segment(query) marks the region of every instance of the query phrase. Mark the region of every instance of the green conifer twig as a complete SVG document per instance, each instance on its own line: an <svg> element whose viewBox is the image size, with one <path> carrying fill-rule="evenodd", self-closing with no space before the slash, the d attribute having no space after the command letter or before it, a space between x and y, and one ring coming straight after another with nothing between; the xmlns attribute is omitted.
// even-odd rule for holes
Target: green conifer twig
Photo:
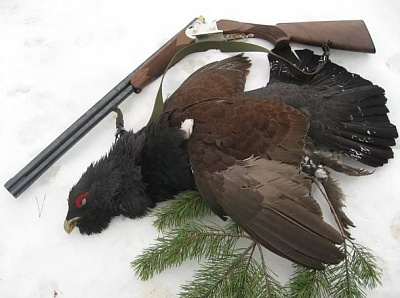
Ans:
<svg viewBox="0 0 400 298"><path fill-rule="evenodd" d="M168 268L180 266L185 260L207 258L213 256L227 253L231 251L240 237L249 237L245 235L233 234L230 230L215 226L207 226L203 224L195 223L190 223L167 232L163 237L159 237L156 244L143 251L143 253L134 260L131 264L139 278L146 280L150 278L155 274L163 271Z"/></svg>
<svg viewBox="0 0 400 298"><path fill-rule="evenodd" d="M375 258L368 249L346 237L342 226L326 195L320 188L331 209L344 240L341 248L345 255L344 261L337 265L330 265L323 271L312 270L298 265L294 265L294 271L287 285L283 285L272 277L265 261L261 245L249 236L235 223L231 222L222 227L217 225L207 225L202 222L193 222L194 219L202 218L211 212L201 199L197 192L186 193L177 197L177 201L173 201L157 210L157 219L155 225L160 231L171 230L165 232L163 236L157 239L157 243L147 249L131 263L136 273L142 280L146 280L170 267L178 267L184 260L195 259L204 262L195 274L195 280L183 286L180 295L187 298L196 297L296 297L302 298L337 297L365 297L364 287L371 289L381 284L382 271L377 265ZM236 249L237 239L245 239L251 242L246 249ZM256 246L259 251L261 262L254 259L254 254Z"/></svg>
<svg viewBox="0 0 400 298"><path fill-rule="evenodd" d="M211 214L211 210L207 206L201 198L198 192L193 191L189 191L180 194L166 204L155 209L154 214L156 219L153 225L160 231L163 231L175 227L180 226L190 220L195 219L199 219Z"/></svg>
<svg viewBox="0 0 400 298"><path fill-rule="evenodd" d="M265 261L264 256L261 245L258 243L257 242L257 247L258 247L261 260L261 262L263 270L263 274L265 281L266 287L267 285L267 292L270 293L271 293L271 286L269 281L269 277L266 264Z"/></svg>
<svg viewBox="0 0 400 298"><path fill-rule="evenodd" d="M267 297L286 297L285 288L276 281L271 278L271 284L270 289L267 293L263 278L264 274L263 269L258 262L254 260L253 255L257 243L252 241L247 248L235 251L231 254L209 259L196 273L193 281L186 285L182 286L181 296L186 298L211 297L228 297L233 298L238 297L242 298Z"/></svg>
<svg viewBox="0 0 400 298"><path fill-rule="evenodd" d="M382 270L377 264L375 257L369 249L365 247L360 244L356 243L350 239L346 241L348 241L352 244L353 254L353 272L358 276L360 276L360 281L363 287L370 289L372 289L382 284L381 280L382 276Z"/></svg>
<svg viewBox="0 0 400 298"><path fill-rule="evenodd" d="M255 245L255 242L252 242L242 253L238 255L223 274L209 289L202 297L208 297L213 293L216 288L220 286L223 281L229 276L238 265L239 263L243 262L245 256L250 250L254 249ZM247 264L247 269L249 265L251 260L251 256Z"/></svg>
<svg viewBox="0 0 400 298"><path fill-rule="evenodd" d="M347 263L343 262L335 266L330 266L326 269L333 276L332 279L331 295L334 297L366 297L365 288L372 289L381 284L382 270L377 266L376 259L368 249L361 245L356 243L349 239L346 239L346 253Z"/></svg>
<svg viewBox="0 0 400 298"><path fill-rule="evenodd" d="M330 297L330 276L328 270L317 270L311 269L295 264L293 266L294 270L290 279L288 286L290 293L290 297L297 298L326 298Z"/></svg>

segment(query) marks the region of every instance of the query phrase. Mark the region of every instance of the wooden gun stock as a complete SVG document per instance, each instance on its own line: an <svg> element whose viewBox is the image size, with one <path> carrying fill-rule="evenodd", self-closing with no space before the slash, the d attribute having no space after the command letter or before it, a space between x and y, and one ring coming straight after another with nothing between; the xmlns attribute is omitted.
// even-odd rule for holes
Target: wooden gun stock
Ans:
<svg viewBox="0 0 400 298"><path fill-rule="evenodd" d="M316 46L326 43L328 40L331 42L330 47L336 49L368 53L375 53L376 51L372 40L364 21L360 20L351 20L347 21L336 21L314 22L292 23L279 23L276 26L290 36L291 41L298 43Z"/></svg>
<svg viewBox="0 0 400 298"><path fill-rule="evenodd" d="M248 23L226 20L221 20L217 22L219 28L228 34L237 33L253 34L257 38L261 38L267 40L278 47L286 45L292 42L315 46L321 46L330 42L330 47L335 49L360 52L369 53L375 53L375 47L364 21L360 20L332 21L308 22L286 23L280 23L275 26Z"/></svg>

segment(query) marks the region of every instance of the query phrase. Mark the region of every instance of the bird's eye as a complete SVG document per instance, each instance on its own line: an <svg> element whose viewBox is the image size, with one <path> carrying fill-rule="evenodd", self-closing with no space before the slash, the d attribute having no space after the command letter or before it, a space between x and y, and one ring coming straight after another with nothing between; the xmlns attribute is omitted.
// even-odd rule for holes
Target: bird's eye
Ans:
<svg viewBox="0 0 400 298"><path fill-rule="evenodd" d="M87 201L86 198L88 194L88 192L85 192L77 196L75 200L75 204L77 208L81 208L85 205Z"/></svg>

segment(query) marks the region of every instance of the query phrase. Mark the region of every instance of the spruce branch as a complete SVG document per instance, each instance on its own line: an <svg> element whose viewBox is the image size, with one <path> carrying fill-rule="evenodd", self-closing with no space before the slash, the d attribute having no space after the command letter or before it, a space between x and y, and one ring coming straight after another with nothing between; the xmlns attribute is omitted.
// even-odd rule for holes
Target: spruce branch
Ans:
<svg viewBox="0 0 400 298"><path fill-rule="evenodd" d="M382 271L378 266L375 258L369 249L353 241L346 239L341 248L345 255L345 259L340 263L336 265L329 265L325 270L319 271L310 269L297 265L294 266L294 271L289 282L290 294L291 297L317 298L321 297L348 298L357 298L366 297L365 289L372 289L381 284Z"/></svg>
<svg viewBox="0 0 400 298"><path fill-rule="evenodd" d="M166 204L155 209L154 215L157 217L153 225L160 231L164 231L173 227L180 226L190 220L195 219L199 219L211 214L211 211L201 198L199 193L195 191L188 191L180 194Z"/></svg>
<svg viewBox="0 0 400 298"><path fill-rule="evenodd" d="M215 256L227 254L232 251L238 239L247 236L238 234L234 234L228 229L217 226L207 226L203 224L194 223L190 223L165 233L164 237L159 237L156 244L148 248L131 263L136 273L142 280L146 280L152 277L155 273L160 273L168 268L180 266L185 260L208 258Z"/></svg>
<svg viewBox="0 0 400 298"><path fill-rule="evenodd" d="M257 242L257 245L259 252L261 260L261 266L263 274L263 277L265 282L264 287L266 291L267 296L265 297L280 297L281 295L286 296L286 289L269 274L268 268L266 264L263 251L260 243ZM273 293L278 293L278 295L274 295Z"/></svg>
<svg viewBox="0 0 400 298"><path fill-rule="evenodd" d="M345 260L336 266L329 266L326 270L330 272L331 276L332 285L330 293L331 293L332 297L366 297L365 289L372 289L381 284L382 271L377 264L376 259L372 254L369 249L347 238L342 248L345 254Z"/></svg>
<svg viewBox="0 0 400 298"><path fill-rule="evenodd" d="M186 285L182 286L181 296L186 298L211 297L228 297L237 298L270 297L286 297L285 288L278 282L271 278L270 281L270 289L268 292L264 280L264 269L253 257L253 255L257 242L252 241L248 247L244 249L236 250L231 254L227 255L221 255L218 257L211 257L196 273L193 281Z"/></svg>
<svg viewBox="0 0 400 298"><path fill-rule="evenodd" d="M310 269L296 264L297 265L293 265L294 270L290 279L288 286L290 290L290 297L307 298L324 298L330 297L330 278L329 271L323 270L319 271L319 270Z"/></svg>
<svg viewBox="0 0 400 298"><path fill-rule="evenodd" d="M370 289L376 288L378 285L382 285L381 281L383 272L381 268L377 265L377 261L371 250L349 239L348 242L350 242L352 246L352 269L355 275L359 277L360 284L364 287Z"/></svg>
<svg viewBox="0 0 400 298"><path fill-rule="evenodd" d="M172 267L178 267L186 260L196 259L203 262L195 273L195 279L182 287L181 297L297 297L311 298L330 297L336 298L347 297L365 297L365 288L372 289L381 284L382 271L377 265L376 260L371 251L346 236L344 229L334 209L323 190L322 186L317 183L330 207L340 231L344 239L341 249L346 257L339 265L328 265L325 270L318 271L295 265L293 273L287 285L283 285L271 276L261 245L252 238L244 233L238 225L232 221L227 222L224 226L206 224L198 220L211 213L196 191L180 194L176 199L156 210L157 219L155 225L160 231L165 231L163 236L159 237L156 244L147 249L131 263L137 276L143 280L149 280L153 275ZM237 249L238 239L244 239L250 243L246 248ZM256 247L260 256L259 260L255 260Z"/></svg>
<svg viewBox="0 0 400 298"><path fill-rule="evenodd" d="M247 270L250 260L246 261L247 253L254 248L254 242L245 249L241 253L237 252L232 254L223 255L218 258L211 257L208 262L208 264L201 269L199 271L195 276L194 281L183 287L184 292L180 296L187 297L243 297L243 290L245 281L248 279ZM227 295L229 296L223 296L223 294ZM238 291L235 291L237 287Z"/></svg>
<svg viewBox="0 0 400 298"><path fill-rule="evenodd" d="M381 284L382 271L376 263L376 259L368 249L361 245L356 243L350 239L349 234L345 232L345 228L341 221L323 187L317 179L314 179L314 181L327 202L338 226L340 232L344 240L343 244L341 248L345 256L343 261L335 266L331 265L326 270L327 272L332 271L333 287L331 293L334 297L366 297L364 290L366 288L372 289Z"/></svg>

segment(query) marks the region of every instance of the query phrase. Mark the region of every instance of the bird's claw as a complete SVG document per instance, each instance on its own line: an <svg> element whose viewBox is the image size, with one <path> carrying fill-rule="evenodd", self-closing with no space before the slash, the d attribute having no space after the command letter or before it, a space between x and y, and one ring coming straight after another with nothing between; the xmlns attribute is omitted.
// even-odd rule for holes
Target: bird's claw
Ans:
<svg viewBox="0 0 400 298"><path fill-rule="evenodd" d="M117 115L116 120L116 129L115 136L116 140L122 136L126 131L126 130L124 127L124 121L122 111L117 107L115 107L114 109L114 113L115 111Z"/></svg>
<svg viewBox="0 0 400 298"><path fill-rule="evenodd" d="M322 164L317 165L307 156L306 155L301 163L301 170L306 173L316 178L322 183L326 182L329 176L328 172Z"/></svg>

